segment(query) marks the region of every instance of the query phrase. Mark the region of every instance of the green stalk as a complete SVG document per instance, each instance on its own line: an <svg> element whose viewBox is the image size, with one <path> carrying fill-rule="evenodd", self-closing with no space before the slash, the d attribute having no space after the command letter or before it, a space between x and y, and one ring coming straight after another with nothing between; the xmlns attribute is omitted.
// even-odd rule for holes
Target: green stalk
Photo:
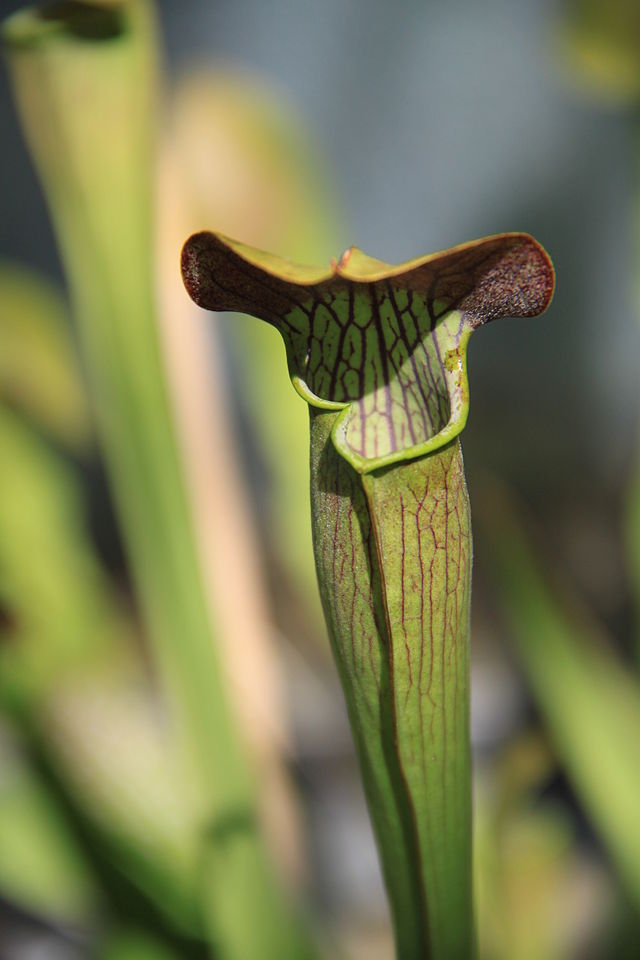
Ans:
<svg viewBox="0 0 640 960"><path fill-rule="evenodd" d="M361 477L339 456L329 437L336 414L311 411L311 483L314 544L322 599L345 694L395 923L398 957L466 957L472 955L471 836L469 721L469 617L471 538L469 506L458 440L431 456Z"/></svg>
<svg viewBox="0 0 640 960"><path fill-rule="evenodd" d="M466 348L472 330L499 315L536 315L547 306L553 290L553 271L545 252L527 235L504 234L392 268L352 248L328 271L296 266L209 232L193 235L183 249L183 277L191 297L204 308L252 313L275 326L284 338L292 383L311 406L311 493L315 557L323 606L345 694L391 906L399 959L467 960L475 950L471 885L471 779L469 733L469 615L471 552L470 516L459 441L468 411Z"/></svg>
<svg viewBox="0 0 640 960"><path fill-rule="evenodd" d="M165 383L153 291L153 205L156 74L155 31L151 6L144 0L96 0L29 9L10 18L4 29L4 41L24 132L43 183L71 288L83 353L94 396L99 433L140 604L180 740L197 768L205 796L202 818L205 913L221 956L241 959L300 955L297 928L286 915L257 828L255 788L232 718L202 582Z"/></svg>

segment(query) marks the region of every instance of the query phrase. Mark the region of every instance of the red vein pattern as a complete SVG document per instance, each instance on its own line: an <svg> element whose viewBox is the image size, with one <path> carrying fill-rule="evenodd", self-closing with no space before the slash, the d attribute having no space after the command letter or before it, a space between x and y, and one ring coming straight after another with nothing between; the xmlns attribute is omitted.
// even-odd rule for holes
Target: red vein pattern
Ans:
<svg viewBox="0 0 640 960"><path fill-rule="evenodd" d="M431 908L429 939L434 956L460 959L472 956L471 824L469 722L469 631L471 554L472 550L470 512L460 445L457 440L429 456L363 477L383 580L387 625L389 667L398 761L411 811L425 897Z"/></svg>
<svg viewBox="0 0 640 960"><path fill-rule="evenodd" d="M470 762L469 749L469 619L471 547L470 515L459 442L424 458L361 477L337 453L329 437L336 414L312 411L312 511L315 554L323 605L347 701L398 934L411 933L411 943L397 949L400 957L468 958L472 954Z"/></svg>
<svg viewBox="0 0 640 960"><path fill-rule="evenodd" d="M335 427L334 440L342 453L361 473L426 452L440 433L446 443L463 428L468 404L464 356L469 335L479 326L499 316L530 316L544 310L553 290L553 270L545 251L528 235L507 234L467 244L399 268L386 267L378 277L349 269L350 259L366 258L357 252L345 256L330 272L307 281L305 271L246 250L212 233L191 236L183 250L182 267L186 288L197 303L209 309L244 311L263 318L279 330L285 342L291 377L310 404L347 408Z"/></svg>
<svg viewBox="0 0 640 960"><path fill-rule="evenodd" d="M314 548L321 598L334 653L344 691L385 880L391 903L399 957L415 960L426 956L425 916L415 838L408 799L397 756L389 668L389 644L377 552L361 478L337 452L329 436L337 414L311 409L311 501Z"/></svg>
<svg viewBox="0 0 640 960"><path fill-rule="evenodd" d="M471 824L469 734L469 618L471 551L470 515L460 447L457 441L436 454L360 478L336 452L328 436L336 414L312 412L311 484L314 543L322 601L345 693L390 896L399 900L393 915L420 917L421 930L413 932L413 943L422 938L424 954L399 949L399 956L440 956L465 958L471 955Z"/></svg>

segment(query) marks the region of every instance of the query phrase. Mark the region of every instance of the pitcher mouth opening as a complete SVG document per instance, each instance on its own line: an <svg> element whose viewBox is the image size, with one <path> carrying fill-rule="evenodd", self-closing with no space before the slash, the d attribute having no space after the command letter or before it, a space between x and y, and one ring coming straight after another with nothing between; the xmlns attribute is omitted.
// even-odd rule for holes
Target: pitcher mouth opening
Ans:
<svg viewBox="0 0 640 960"><path fill-rule="evenodd" d="M389 467L434 453L450 444L462 431L466 424L469 409L465 407L456 418L450 418L439 432L434 434L422 443L396 450L382 456L362 457L350 446L346 438L347 428L342 416L338 417L332 429L332 440L337 450L359 474L367 474L377 470Z"/></svg>
<svg viewBox="0 0 640 960"><path fill-rule="evenodd" d="M469 396L466 368L466 350L471 332L498 317L536 315L547 307L553 292L554 275L547 253L528 234L498 234L396 266L382 263L354 248L327 269L296 265L213 233L202 232L190 238L183 249L182 266L186 288L198 303L208 309L253 313L278 329L285 342L289 372L295 389L311 406L337 412L331 435L337 451L361 474L437 451L451 442L463 430L468 416Z"/></svg>

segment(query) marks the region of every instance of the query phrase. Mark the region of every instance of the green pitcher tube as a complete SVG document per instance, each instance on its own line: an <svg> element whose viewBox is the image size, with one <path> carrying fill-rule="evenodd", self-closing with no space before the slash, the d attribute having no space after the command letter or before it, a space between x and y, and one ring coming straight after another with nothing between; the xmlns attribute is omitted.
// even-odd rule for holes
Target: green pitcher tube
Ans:
<svg viewBox="0 0 640 960"><path fill-rule="evenodd" d="M466 349L471 332L498 316L536 316L548 306L554 287L553 268L543 248L527 234L502 234L398 266L386 265L352 248L326 270L298 266L209 232L190 237L182 253L183 279L192 298L204 308L252 313L277 327L284 339L292 385L311 407L311 495L314 550L322 603L347 705L390 903L398 957L402 960L468 960L475 952L472 897L471 771L469 725L469 635L472 544L469 503L459 440L468 412Z"/></svg>

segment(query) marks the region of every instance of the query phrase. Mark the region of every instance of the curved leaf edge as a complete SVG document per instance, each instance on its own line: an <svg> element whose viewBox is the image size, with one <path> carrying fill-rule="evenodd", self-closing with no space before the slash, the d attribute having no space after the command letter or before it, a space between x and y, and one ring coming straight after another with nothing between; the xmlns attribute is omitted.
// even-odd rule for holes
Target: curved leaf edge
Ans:
<svg viewBox="0 0 640 960"><path fill-rule="evenodd" d="M552 262L545 248L527 232L508 232L487 236L395 265L387 264L364 253L358 247L350 247L338 259L332 258L329 268L297 264L285 258L251 247L224 235L204 230L194 233L186 240L181 253L181 271L186 291L198 305L211 310L229 310L235 308L215 299L201 273L200 252L212 244L278 283L305 289L339 278L363 286L389 279L406 277L424 266L451 259L503 243L528 247L532 261L538 256L543 283L537 302L533 299L529 305L524 297L521 311L510 315L535 316L544 312L551 301L555 287L555 273ZM469 411L469 390L466 352L471 333L495 316L509 316L503 311L484 315L458 311L453 308L440 314L440 321L455 314L461 317L463 330L460 338L447 353L448 368L455 376L448 386L451 413L444 427L422 442L402 447L374 457L360 455L347 441L347 430L354 400L336 401L318 396L296 369L296 359L292 354L290 340L284 336L290 379L295 390L310 406L329 411L342 411L332 428L332 440L337 450L358 473L364 475L380 469L427 455L445 447L461 433L467 422ZM252 312L250 306L239 301L234 306L240 312Z"/></svg>

